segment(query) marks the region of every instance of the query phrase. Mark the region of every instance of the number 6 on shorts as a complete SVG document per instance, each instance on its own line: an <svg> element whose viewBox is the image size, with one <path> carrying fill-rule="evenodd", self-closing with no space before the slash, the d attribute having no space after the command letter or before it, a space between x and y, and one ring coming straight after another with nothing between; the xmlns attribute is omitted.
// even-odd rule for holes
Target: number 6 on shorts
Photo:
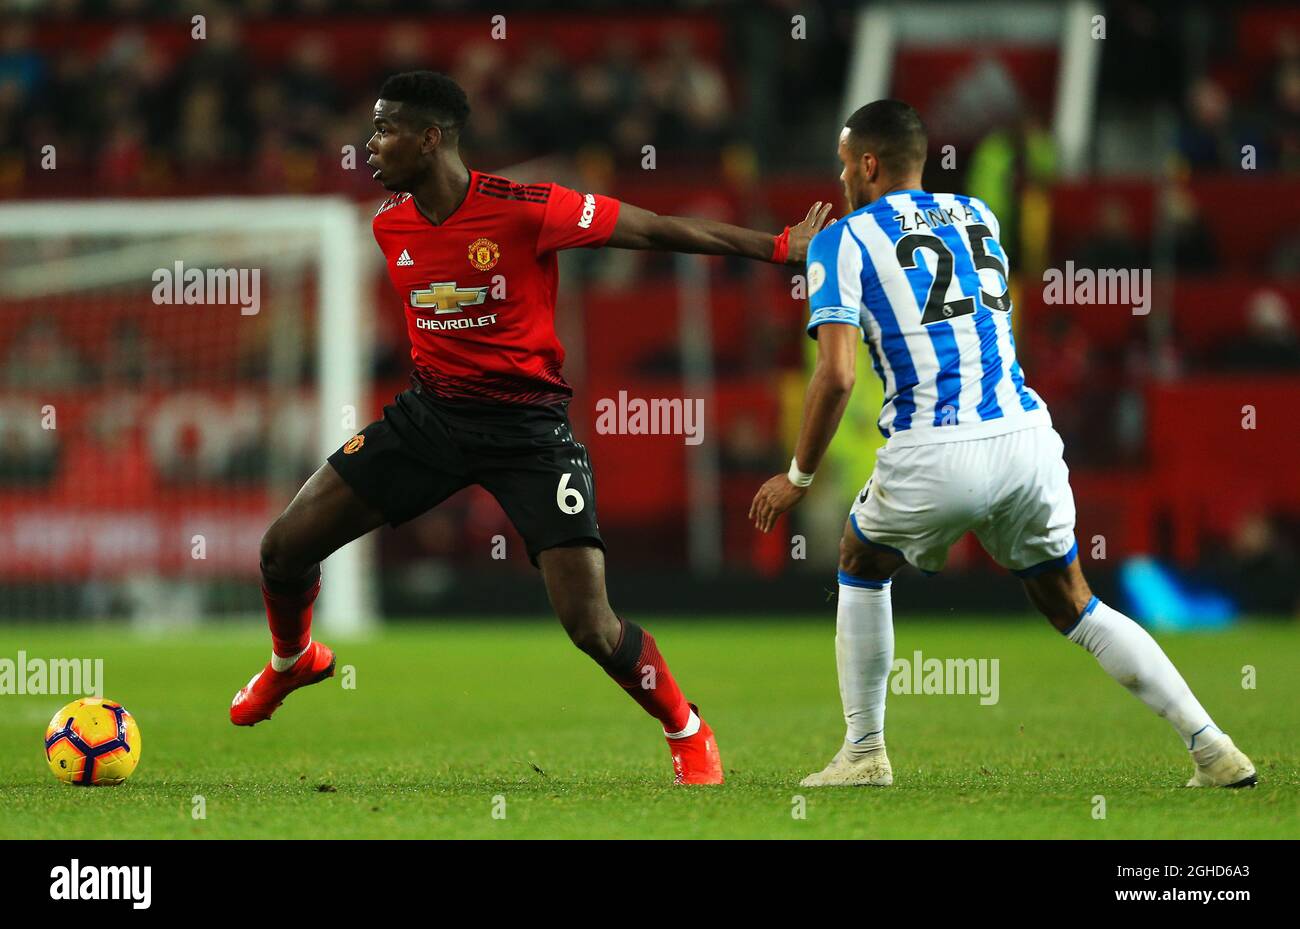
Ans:
<svg viewBox="0 0 1300 929"><path fill-rule="evenodd" d="M556 493L556 503L560 510L569 515L579 514L585 507L585 500L576 488L569 487L568 483L572 477L572 473L566 473L561 476Z"/></svg>

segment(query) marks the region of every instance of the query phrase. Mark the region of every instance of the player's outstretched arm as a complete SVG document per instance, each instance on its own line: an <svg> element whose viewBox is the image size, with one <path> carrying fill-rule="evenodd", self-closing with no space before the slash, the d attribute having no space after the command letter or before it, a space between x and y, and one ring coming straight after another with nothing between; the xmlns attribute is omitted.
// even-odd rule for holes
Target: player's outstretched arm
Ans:
<svg viewBox="0 0 1300 929"><path fill-rule="evenodd" d="M820 202L815 203L803 221L787 229L777 236L713 220L660 215L624 202L620 206L614 232L605 244L609 247L715 255L732 255L780 263L801 263L805 260L809 242L825 223L832 205Z"/></svg>
<svg viewBox="0 0 1300 929"><path fill-rule="evenodd" d="M779 516L801 500L840 423L853 389L856 370L856 350L862 331L856 326L839 323L825 323L817 327L818 355L816 365L806 393L802 422L791 471L771 478L760 488L751 505L749 517L762 532L770 531ZM798 484L791 478L805 476Z"/></svg>

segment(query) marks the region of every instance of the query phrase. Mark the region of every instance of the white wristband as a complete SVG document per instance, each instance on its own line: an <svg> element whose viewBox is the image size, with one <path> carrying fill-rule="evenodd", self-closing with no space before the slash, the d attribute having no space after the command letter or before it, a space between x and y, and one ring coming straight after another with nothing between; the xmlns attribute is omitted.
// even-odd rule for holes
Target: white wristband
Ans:
<svg viewBox="0 0 1300 929"><path fill-rule="evenodd" d="M801 487L807 487L812 483L814 474L802 472L798 466L796 458L792 458L789 470L787 474L787 478L794 486Z"/></svg>

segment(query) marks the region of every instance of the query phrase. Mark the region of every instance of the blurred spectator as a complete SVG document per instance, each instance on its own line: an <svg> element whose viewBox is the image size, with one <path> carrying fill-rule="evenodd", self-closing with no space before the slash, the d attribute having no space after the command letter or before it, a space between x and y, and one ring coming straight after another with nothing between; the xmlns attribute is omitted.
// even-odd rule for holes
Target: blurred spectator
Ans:
<svg viewBox="0 0 1300 929"><path fill-rule="evenodd" d="M369 90L376 92L386 78L393 73L436 68L434 56L424 32L399 25L388 32L378 58L377 66L372 70L369 80ZM492 42L484 42L474 47L492 47Z"/></svg>
<svg viewBox="0 0 1300 929"><path fill-rule="evenodd" d="M1207 365L1216 367L1222 371L1259 373L1300 371L1300 343L1290 309L1284 297L1275 290L1265 289L1257 292L1252 296L1246 310L1246 330L1242 336L1226 344L1207 358Z"/></svg>
<svg viewBox="0 0 1300 929"><path fill-rule="evenodd" d="M1067 448L1073 449L1083 442L1085 422L1094 414L1077 401L1095 375L1088 338L1072 317L1059 313L1046 314L1044 324L1029 327L1026 341L1032 348L1028 356L1026 377L1053 410L1053 424L1065 441Z"/></svg>
<svg viewBox="0 0 1300 929"><path fill-rule="evenodd" d="M1276 277L1293 277L1300 276L1300 231L1283 238L1274 249L1268 263L1268 267L1271 274Z"/></svg>
<svg viewBox="0 0 1300 929"><path fill-rule="evenodd" d="M120 121L113 126L104 142L97 161L96 170L98 176L109 189L118 190L129 188L140 178L146 162L145 133L141 124L132 117Z"/></svg>
<svg viewBox="0 0 1300 929"><path fill-rule="evenodd" d="M12 390L56 390L74 387L83 383L84 368L78 354L64 339L56 323L49 318L33 317L14 339L9 348L3 366L5 384Z"/></svg>
<svg viewBox="0 0 1300 929"><path fill-rule="evenodd" d="M1117 197L1109 197L1100 205L1096 225L1091 233L1079 245L1075 262L1078 267L1096 270L1103 269L1126 269L1148 267L1148 257L1145 250L1138 242L1132 231L1134 224L1131 213L1125 201Z"/></svg>
<svg viewBox="0 0 1300 929"><path fill-rule="evenodd" d="M159 381L168 355L150 344L137 320L124 317L114 326L103 355L100 373L101 384L110 387L139 386L148 380Z"/></svg>
<svg viewBox="0 0 1300 929"><path fill-rule="evenodd" d="M771 429L765 429L758 416L749 411L740 411L733 415L725 428L719 457L722 470L730 477L740 476L748 480L753 479L764 480L775 461L779 461L783 448Z"/></svg>
<svg viewBox="0 0 1300 929"><path fill-rule="evenodd" d="M0 404L0 483L6 491L12 491L14 485L44 485L52 480L59 467L59 434L57 430L44 428L40 419L29 415L26 402Z"/></svg>
<svg viewBox="0 0 1300 929"><path fill-rule="evenodd" d="M725 80L717 66L697 55L689 35L683 33L671 36L666 43L661 57L650 67L646 84L649 98L658 113L654 143L679 148L716 149L723 141L727 131L728 94Z"/></svg>
<svg viewBox="0 0 1300 929"><path fill-rule="evenodd" d="M1275 92L1270 111L1267 116L1267 124L1272 128L1273 140L1272 146L1278 167L1282 170L1293 172L1300 171L1300 57L1287 59L1280 67L1275 78Z"/></svg>
<svg viewBox="0 0 1300 929"><path fill-rule="evenodd" d="M1243 155L1242 148L1248 141L1257 142L1244 129L1235 116L1229 96L1221 85L1207 76L1194 81L1188 91L1183 122L1178 133L1177 149L1186 164L1192 171L1239 169Z"/></svg>
<svg viewBox="0 0 1300 929"><path fill-rule="evenodd" d="M1295 537L1283 531L1278 521L1265 513L1250 513L1241 518L1226 545L1211 546L1213 557L1207 567L1211 577L1215 577L1233 593L1241 610L1247 614L1300 615L1300 602L1295 581L1300 566Z"/></svg>
<svg viewBox="0 0 1300 929"><path fill-rule="evenodd" d="M571 137L572 89L558 53L549 44L539 43L531 46L509 76L505 86L506 122L509 144L523 155L538 156L557 149L567 149Z"/></svg>
<svg viewBox="0 0 1300 929"><path fill-rule="evenodd" d="M483 41L465 46L451 73L465 91L471 106L470 122L463 144L473 160L473 156L509 148L510 144L506 137L504 76L507 72L499 42ZM376 74L373 81L375 93L389 74L411 69L411 59L400 55L390 62L391 68Z"/></svg>
<svg viewBox="0 0 1300 929"><path fill-rule="evenodd" d="M92 63L83 56L68 54L56 58L39 105L32 114L28 129L32 138L40 138L55 146L63 165L91 159L90 141L98 110L92 91Z"/></svg>
<svg viewBox="0 0 1300 929"><path fill-rule="evenodd" d="M46 73L46 62L34 46L31 29L25 22L18 21L5 24L0 31L0 85L11 85L15 88L17 98L31 100L40 89Z"/></svg>
<svg viewBox="0 0 1300 929"><path fill-rule="evenodd" d="M330 73L331 51L329 43L319 36L307 36L295 43L289 53L289 62L279 80L281 101L283 105L284 127L290 145L304 149L318 149L323 143L330 115L342 106L342 94Z"/></svg>
<svg viewBox="0 0 1300 929"><path fill-rule="evenodd" d="M199 83L217 85L233 98L245 89L248 76L253 72L240 36L240 21L228 12L219 12L206 17L206 38L195 43L195 50L183 58L177 78L182 87L188 89Z"/></svg>
<svg viewBox="0 0 1300 929"><path fill-rule="evenodd" d="M1051 181L1055 173L1056 152L1053 140L1037 116L1026 111L1009 126L991 132L978 143L972 153L967 180L968 193L983 200L998 218L1001 226L1000 240L1014 267L1018 266L1022 242L1020 238L1020 210L1022 197L1027 189L1044 186Z"/></svg>
<svg viewBox="0 0 1300 929"><path fill-rule="evenodd" d="M1219 264L1216 247L1198 203L1189 191L1181 187L1173 187L1167 194L1163 202L1174 267L1179 273L1197 275L1209 274L1217 269Z"/></svg>
<svg viewBox="0 0 1300 929"><path fill-rule="evenodd" d="M643 77L636 59L636 48L633 40L625 36L615 36L607 48L603 58L591 61L577 73L575 83L577 115L576 126L578 145L583 147L609 142L610 127L615 127L614 136L626 133L629 143L636 134L647 140L652 131L647 120L642 115L645 106L642 90ZM625 122L630 119L638 128L629 129Z"/></svg>
<svg viewBox="0 0 1300 929"><path fill-rule="evenodd" d="M191 174L218 167L242 154L244 148L225 107L225 95L218 84L203 83L194 85L183 99L176 139L176 152L185 170Z"/></svg>
<svg viewBox="0 0 1300 929"><path fill-rule="evenodd" d="M1125 0L1125 2L1109 4L1105 10L1107 31L1105 41L1101 43L1102 61L1098 76L1098 87L1104 97L1136 105L1149 113L1151 106L1162 101L1176 102L1185 89L1183 77L1187 72L1188 51L1181 29L1170 28L1169 7L1165 0Z"/></svg>

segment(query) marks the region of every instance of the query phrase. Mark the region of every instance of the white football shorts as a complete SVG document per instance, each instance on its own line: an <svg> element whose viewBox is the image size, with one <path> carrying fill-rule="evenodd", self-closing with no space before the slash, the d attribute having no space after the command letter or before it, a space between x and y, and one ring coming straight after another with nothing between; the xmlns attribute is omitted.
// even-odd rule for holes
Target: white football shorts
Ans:
<svg viewBox="0 0 1300 929"><path fill-rule="evenodd" d="M995 562L1023 577L1068 564L1076 558L1075 508L1060 436L1051 426L1036 426L987 438L880 449L874 473L850 510L850 522L861 539L896 550L907 562L929 574L942 570L951 546L968 530L974 533Z"/></svg>

